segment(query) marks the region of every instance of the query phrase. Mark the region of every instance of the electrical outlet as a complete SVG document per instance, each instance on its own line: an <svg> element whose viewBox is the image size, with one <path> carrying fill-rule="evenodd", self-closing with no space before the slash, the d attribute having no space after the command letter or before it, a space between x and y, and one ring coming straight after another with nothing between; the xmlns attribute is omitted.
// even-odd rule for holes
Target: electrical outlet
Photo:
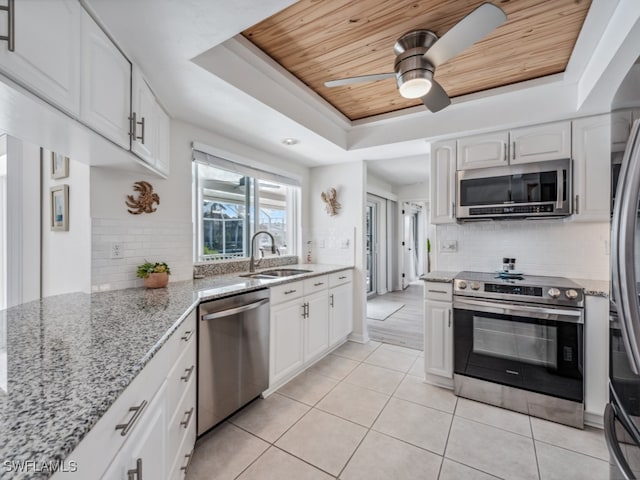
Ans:
<svg viewBox="0 0 640 480"><path fill-rule="evenodd" d="M111 245L111 258L114 259L118 259L123 258L124 254L124 249L122 244L117 242L112 242Z"/></svg>
<svg viewBox="0 0 640 480"><path fill-rule="evenodd" d="M440 252L444 252L449 253L458 251L457 250L458 244L457 240L442 240L440 243Z"/></svg>

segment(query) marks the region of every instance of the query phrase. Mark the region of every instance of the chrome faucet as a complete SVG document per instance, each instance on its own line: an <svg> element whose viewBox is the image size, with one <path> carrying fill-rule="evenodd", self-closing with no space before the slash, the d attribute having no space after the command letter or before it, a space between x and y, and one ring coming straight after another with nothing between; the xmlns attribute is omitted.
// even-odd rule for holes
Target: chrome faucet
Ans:
<svg viewBox="0 0 640 480"><path fill-rule="evenodd" d="M251 273L255 272L255 267L259 266L264 254L261 250L261 256L256 262L255 257L255 240L258 235L263 234L267 234L271 239L271 253L280 255L279 249L276 248L275 244L275 240L272 234L264 229L259 231L255 232L251 239L250 246L250 255L249 272Z"/></svg>

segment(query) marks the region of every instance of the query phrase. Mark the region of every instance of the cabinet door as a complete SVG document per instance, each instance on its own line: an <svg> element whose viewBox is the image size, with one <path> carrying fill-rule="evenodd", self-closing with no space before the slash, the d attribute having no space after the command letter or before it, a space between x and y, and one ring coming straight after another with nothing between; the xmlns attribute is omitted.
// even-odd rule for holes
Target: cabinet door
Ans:
<svg viewBox="0 0 640 480"><path fill-rule="evenodd" d="M518 164L567 158L571 158L571 121L566 121L511 130L510 135L511 144L510 151L511 158L510 164Z"/></svg>
<svg viewBox="0 0 640 480"><path fill-rule="evenodd" d="M325 353L329 346L329 305L328 292L325 288L325 290L306 297L305 298L307 306L307 317L305 320L304 345L304 361L305 363L316 358Z"/></svg>
<svg viewBox="0 0 640 480"><path fill-rule="evenodd" d="M158 146L155 165L157 170L164 175L168 175L170 171L170 117L158 103L157 105L158 140Z"/></svg>
<svg viewBox="0 0 640 480"><path fill-rule="evenodd" d="M452 304L447 302L431 301L425 301L425 371L430 374L436 375L448 378L452 378L453 372L453 341Z"/></svg>
<svg viewBox="0 0 640 480"><path fill-rule="evenodd" d="M129 438L125 443L102 478L106 480L121 480L129 478L137 479L139 478L160 479L166 478L165 458L166 452L166 430L167 426L165 392L166 382L158 391ZM137 471L143 471L137 475L129 475L129 471Z"/></svg>
<svg viewBox="0 0 640 480"><path fill-rule="evenodd" d="M462 170L498 166L507 165L508 161L507 151L508 139L508 132L493 132L495 133L472 136L460 139L457 143L457 169Z"/></svg>
<svg viewBox="0 0 640 480"><path fill-rule="evenodd" d="M81 34L81 6L77 0L17 0L15 4L15 46L13 52L9 51L7 42L0 42L0 69L10 77L33 92L77 117L80 111L80 56ZM1 16L0 35L7 35L6 14Z"/></svg>
<svg viewBox="0 0 640 480"><path fill-rule="evenodd" d="M330 325L330 345L332 346L344 339L352 332L353 326L353 287L351 282L330 289L329 293Z"/></svg>
<svg viewBox="0 0 640 480"><path fill-rule="evenodd" d="M142 159L149 164L155 166L158 146L157 103L154 95L141 73L134 65L132 72L132 115L135 114L135 138L132 137L131 150Z"/></svg>
<svg viewBox="0 0 640 480"><path fill-rule="evenodd" d="M574 210L573 221L608 221L610 217L610 209L611 195L610 191L611 161L611 119L609 114L584 118L573 121L573 146Z"/></svg>
<svg viewBox="0 0 640 480"><path fill-rule="evenodd" d="M612 112L611 117L611 152L624 152L630 134L632 123L632 111L624 111Z"/></svg>
<svg viewBox="0 0 640 480"><path fill-rule="evenodd" d="M433 144L431 149L430 168L430 204L431 202L430 220L432 224L455 223L455 184L456 162L456 142L454 141L441 142Z"/></svg>
<svg viewBox="0 0 640 480"><path fill-rule="evenodd" d="M87 13L83 11L82 28L83 36L82 49L82 76L81 117L82 121L125 149L130 149L130 123L129 119L131 112L131 64L120 52L100 28Z"/></svg>
<svg viewBox="0 0 640 480"><path fill-rule="evenodd" d="M303 331L304 321L303 316L304 310L302 298L271 307L270 366L270 386L303 366Z"/></svg>

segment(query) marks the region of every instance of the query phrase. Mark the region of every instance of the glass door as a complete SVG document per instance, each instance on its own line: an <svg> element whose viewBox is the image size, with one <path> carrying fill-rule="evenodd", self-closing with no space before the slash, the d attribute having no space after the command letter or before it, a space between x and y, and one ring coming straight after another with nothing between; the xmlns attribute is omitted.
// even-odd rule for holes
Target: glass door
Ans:
<svg viewBox="0 0 640 480"><path fill-rule="evenodd" d="M373 202L367 202L366 209L366 229L365 233L366 237L366 289L368 297L376 293L376 247L377 243L376 232L376 223L377 205Z"/></svg>

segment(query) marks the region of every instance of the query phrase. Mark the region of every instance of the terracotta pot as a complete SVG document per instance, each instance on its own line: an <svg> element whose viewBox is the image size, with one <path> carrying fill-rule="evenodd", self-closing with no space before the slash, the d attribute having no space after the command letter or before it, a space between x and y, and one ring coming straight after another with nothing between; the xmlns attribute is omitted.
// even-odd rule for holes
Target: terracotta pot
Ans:
<svg viewBox="0 0 640 480"><path fill-rule="evenodd" d="M144 279L144 283L147 288L162 288L167 286L169 278L167 272L163 272L159 273L150 273L148 277Z"/></svg>

